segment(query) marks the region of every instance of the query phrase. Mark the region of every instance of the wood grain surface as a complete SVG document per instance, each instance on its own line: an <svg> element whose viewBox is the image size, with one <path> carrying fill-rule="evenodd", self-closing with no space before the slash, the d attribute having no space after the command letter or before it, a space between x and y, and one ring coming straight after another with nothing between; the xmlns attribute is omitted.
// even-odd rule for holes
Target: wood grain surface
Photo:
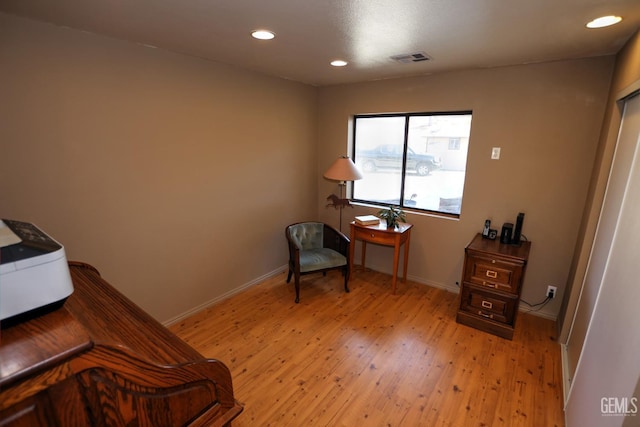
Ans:
<svg viewBox="0 0 640 427"><path fill-rule="evenodd" d="M351 293L342 293L340 273L304 278L305 297L298 305L293 302L293 285L285 283L284 273L266 281L174 325L170 329L207 357L217 357L230 368L234 383L235 397L245 405L244 413L233 422L235 427L254 426L563 426L560 350L554 322L522 312L512 342L455 322L459 300L457 294L411 282L399 288L396 295L391 294L391 276L373 271L359 272L350 281Z"/></svg>

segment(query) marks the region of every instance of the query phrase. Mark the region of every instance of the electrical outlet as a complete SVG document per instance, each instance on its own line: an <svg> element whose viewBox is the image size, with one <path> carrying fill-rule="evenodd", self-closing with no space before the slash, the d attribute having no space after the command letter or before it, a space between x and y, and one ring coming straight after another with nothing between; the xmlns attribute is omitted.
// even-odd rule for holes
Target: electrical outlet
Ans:
<svg viewBox="0 0 640 427"><path fill-rule="evenodd" d="M557 292L557 287L553 286L548 286L546 296L551 299L553 299L555 296Z"/></svg>
<svg viewBox="0 0 640 427"><path fill-rule="evenodd" d="M499 147L493 147L492 150L491 155L491 159L500 159L500 154L501 148Z"/></svg>

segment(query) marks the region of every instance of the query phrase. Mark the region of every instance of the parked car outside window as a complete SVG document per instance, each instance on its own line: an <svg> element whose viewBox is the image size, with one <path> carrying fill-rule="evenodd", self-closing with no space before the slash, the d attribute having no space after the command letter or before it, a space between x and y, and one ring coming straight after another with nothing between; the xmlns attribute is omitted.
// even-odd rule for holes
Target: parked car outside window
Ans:
<svg viewBox="0 0 640 427"><path fill-rule="evenodd" d="M401 170L403 161L403 147L395 144L384 144L370 150L362 150L357 152L355 157L358 164L360 164L364 172L374 172L380 169L392 169ZM414 152L411 148L407 148L407 155L406 172L414 172L422 176L429 175L430 172L441 168L441 161L439 157L429 154L419 154Z"/></svg>

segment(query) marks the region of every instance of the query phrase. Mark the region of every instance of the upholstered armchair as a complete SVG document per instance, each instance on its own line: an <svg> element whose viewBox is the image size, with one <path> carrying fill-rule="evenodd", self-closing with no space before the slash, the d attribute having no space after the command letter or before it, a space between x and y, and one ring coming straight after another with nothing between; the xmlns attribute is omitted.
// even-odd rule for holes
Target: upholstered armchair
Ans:
<svg viewBox="0 0 640 427"><path fill-rule="evenodd" d="M349 292L348 284L349 274L349 250L350 240L341 232L329 225L318 222L302 222L287 226L285 232L289 248L289 267L287 283L289 283L293 274L295 278L295 287L296 295L295 302L299 304L300 282L300 275L321 272L325 275L328 270L339 269L343 271L345 292Z"/></svg>

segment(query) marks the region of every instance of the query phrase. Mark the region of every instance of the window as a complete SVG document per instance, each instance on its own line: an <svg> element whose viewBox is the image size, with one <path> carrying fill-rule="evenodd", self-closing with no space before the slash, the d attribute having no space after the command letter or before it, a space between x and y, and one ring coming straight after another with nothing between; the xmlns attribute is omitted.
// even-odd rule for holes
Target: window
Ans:
<svg viewBox="0 0 640 427"><path fill-rule="evenodd" d="M354 120L354 161L365 177L353 183L351 198L356 201L382 205L391 205L418 210L436 212L459 216L461 209L472 115L470 111L447 113L424 113L369 115L355 115Z"/></svg>

